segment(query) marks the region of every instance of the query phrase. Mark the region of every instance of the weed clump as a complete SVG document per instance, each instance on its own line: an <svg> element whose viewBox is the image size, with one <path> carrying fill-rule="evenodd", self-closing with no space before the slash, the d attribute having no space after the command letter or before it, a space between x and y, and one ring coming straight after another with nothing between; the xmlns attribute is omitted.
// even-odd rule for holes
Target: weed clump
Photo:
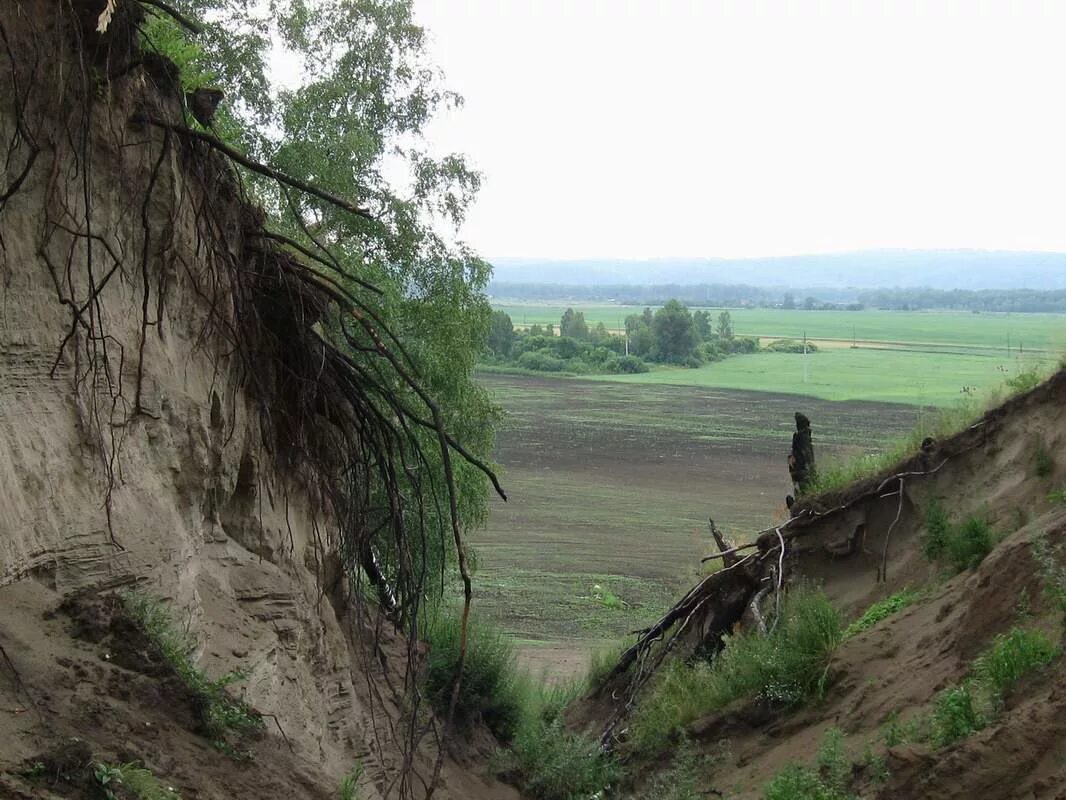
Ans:
<svg viewBox="0 0 1066 800"><path fill-rule="evenodd" d="M135 800L181 800L180 795L171 787L163 785L152 772L134 763L113 765L97 761L93 763L93 778L101 795L107 800L117 800L128 798Z"/></svg>
<svg viewBox="0 0 1066 800"><path fill-rule="evenodd" d="M834 728L827 731L817 757L817 767L811 767L793 763L786 766L769 784L764 795L765 800L852 800L854 796L846 788L850 767L843 748L843 733L838 729Z"/></svg>
<svg viewBox="0 0 1066 800"><path fill-rule="evenodd" d="M778 623L768 635L749 633L731 637L712 662L690 666L676 664L666 669L640 705L631 729L633 745L638 749L651 750L662 748L673 733L694 720L741 698L754 698L776 706L791 705L823 692L828 657L843 637L841 616L821 592L801 591L787 599Z"/></svg>
<svg viewBox="0 0 1066 800"><path fill-rule="evenodd" d="M1045 668L1059 656L1060 651L1042 631L1014 628L1008 633L997 636L989 647L974 661L968 677L961 683L945 690L938 695L929 714L902 724L896 715L890 716L885 732L885 744L892 746L908 741L930 742L939 748L963 739L983 729L994 720L1013 687L1025 676Z"/></svg>
<svg viewBox="0 0 1066 800"><path fill-rule="evenodd" d="M503 742L511 741L519 724L527 687L520 678L513 646L502 632L474 617L468 621L467 645L455 714L456 719L461 725L481 721ZM460 647L461 621L458 616L441 609L432 615L423 632L430 646L424 687L430 702L439 713L446 714L449 707Z"/></svg>
<svg viewBox="0 0 1066 800"><path fill-rule="evenodd" d="M243 679L245 675L238 671L230 672L215 680L211 679L193 663L194 645L173 620L166 605L157 599L138 592L126 592L120 597L127 612L142 631L159 656L169 667L197 702L197 711L206 734L218 748L231 754L237 754L230 739L240 739L260 733L263 728L262 717L245 702L230 696L228 686Z"/></svg>
<svg viewBox="0 0 1066 800"><path fill-rule="evenodd" d="M981 516L971 516L959 524L954 523L938 501L933 501L926 510L925 530L922 540L923 552L928 559L945 563L955 574L976 567L991 551L995 545L996 537L988 520Z"/></svg>
<svg viewBox="0 0 1066 800"><path fill-rule="evenodd" d="M884 619L900 611L916 602L921 597L920 593L909 589L905 589L869 607L863 615L849 625L843 632L843 638L846 639L871 628Z"/></svg>

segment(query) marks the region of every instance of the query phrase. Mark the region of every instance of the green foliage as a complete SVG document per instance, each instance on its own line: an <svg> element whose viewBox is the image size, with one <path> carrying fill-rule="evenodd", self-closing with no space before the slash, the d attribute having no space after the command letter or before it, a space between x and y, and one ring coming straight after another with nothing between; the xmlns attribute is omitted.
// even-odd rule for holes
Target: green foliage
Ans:
<svg viewBox="0 0 1066 800"><path fill-rule="evenodd" d="M1010 689L1026 674L1046 667L1058 656L1059 650L1040 630L1028 630L1015 627L1008 633L997 636L990 647L974 662L971 673L995 705L999 705Z"/></svg>
<svg viewBox="0 0 1066 800"><path fill-rule="evenodd" d="M803 341L792 339L779 339L771 342L765 346L765 350L771 352L791 353L796 354L813 353L818 351L817 345L809 341L805 343Z"/></svg>
<svg viewBox="0 0 1066 800"><path fill-rule="evenodd" d="M1042 444L1036 448L1033 458L1034 471L1037 477L1044 478L1049 477L1052 473L1054 469L1054 461L1049 451Z"/></svg>
<svg viewBox="0 0 1066 800"><path fill-rule="evenodd" d="M113 765L98 761L93 763L93 776L103 795L106 800L114 800L118 797L129 798L136 800L181 800L180 795L171 787L165 786L148 770L133 763ZM121 790L117 796L115 792Z"/></svg>
<svg viewBox="0 0 1066 800"><path fill-rule="evenodd" d="M1052 547L1046 535L1033 540L1031 547L1031 553L1038 567L1045 595L1052 604L1060 611L1066 614L1066 567L1062 544Z"/></svg>
<svg viewBox="0 0 1066 800"><path fill-rule="evenodd" d="M583 312L576 312L571 308L567 308L561 318L560 325L560 335L564 337L569 337L581 340L589 338L589 330Z"/></svg>
<svg viewBox="0 0 1066 800"><path fill-rule="evenodd" d="M908 741L928 741L939 747L961 740L986 727L996 716L1009 692L1025 676L1044 669L1060 655L1060 648L1054 645L1042 631L1015 628L1006 634L999 635L974 662L966 679L959 684L948 688L936 696L930 714L911 719L906 725L901 724L897 715L891 715L886 725L884 736L886 744L892 746Z"/></svg>
<svg viewBox="0 0 1066 800"><path fill-rule="evenodd" d="M775 705L792 705L822 692L829 655L842 638L841 617L822 593L801 590L788 598L783 607L781 619L770 634L748 633L732 637L711 663L692 666L677 663L665 669L638 708L631 730L633 745L639 749L653 751L664 746L672 734L691 722L740 698L757 698Z"/></svg>
<svg viewBox="0 0 1066 800"><path fill-rule="evenodd" d="M931 740L937 746L944 746L964 738L981 729L986 721L978 714L970 684L965 683L941 692L936 698L929 723Z"/></svg>
<svg viewBox="0 0 1066 800"><path fill-rule="evenodd" d="M512 766L524 793L537 800L583 800L597 795L618 778L619 769L612 757L601 750L597 742L566 730L558 718L545 720L536 716L523 724L516 736L509 754Z"/></svg>
<svg viewBox="0 0 1066 800"><path fill-rule="evenodd" d="M198 699L198 710L205 733L217 747L226 752L234 752L232 738L239 740L258 733L263 729L262 718L244 701L232 697L226 687L244 678L240 672L231 672L214 681L194 665L192 658L194 646L185 633L174 622L166 605L157 599L138 592L126 592L121 595L124 607L143 632L158 654L193 696Z"/></svg>
<svg viewBox="0 0 1066 800"><path fill-rule="evenodd" d="M1029 391L1037 386L1043 379L1042 374L1035 370L1027 370L1018 373L1015 377L1007 379L1006 384L1012 394L1019 394Z"/></svg>
<svg viewBox="0 0 1066 800"><path fill-rule="evenodd" d="M1066 488L1053 489L1048 493L1047 498L1048 502L1057 505L1061 505L1066 504Z"/></svg>
<svg viewBox="0 0 1066 800"><path fill-rule="evenodd" d="M699 755L697 749L686 740L678 749L669 769L657 774L633 800L702 800L706 796L700 787L700 772L707 773L711 766L710 759Z"/></svg>
<svg viewBox="0 0 1066 800"><path fill-rule="evenodd" d="M654 337L653 360L683 365L694 354L696 343L696 334L691 314L685 305L676 300L670 300L655 312L652 325Z"/></svg>
<svg viewBox="0 0 1066 800"><path fill-rule="evenodd" d="M609 588L599 584L594 584L591 588L591 596L593 600L608 609L621 609L627 607L627 603L612 592Z"/></svg>
<svg viewBox="0 0 1066 800"><path fill-rule="evenodd" d="M459 154L429 152L423 132L438 114L458 105L462 99L441 85L440 73L427 58L425 32L414 20L411 0L278 0L254 5L245 0L172 0L182 11L205 24L205 34L196 38L199 54L171 40L172 28L158 28L157 43L194 74L183 79L190 83L210 75L226 94L225 106L242 125L228 139L275 169L367 207L370 217L357 216L312 196L282 190L272 181L246 177L251 193L269 214L269 226L337 265L331 276L358 299L393 352L405 351L401 361L441 409L443 427L473 455L489 463L500 411L473 378L473 368L483 354L493 321L485 290L492 269L454 236L480 186L480 177ZM436 431L416 424L403 440L410 469L367 470L367 529L380 531L372 542L386 578L404 601L446 573L451 551L449 494ZM379 386L366 394L370 418L395 419L397 402L430 416L421 394L380 357L376 337L349 315L327 310L319 333L361 363ZM454 482L461 528L474 528L486 520L488 485L479 469L454 458ZM296 85L271 86L264 62L272 49L283 49L299 67ZM389 522L398 518L407 527L401 536ZM401 555L397 541L417 543ZM376 286L381 294L364 291L361 281ZM404 505L397 514L395 497Z"/></svg>
<svg viewBox="0 0 1066 800"><path fill-rule="evenodd" d="M461 725L481 720L504 742L512 740L520 723L527 688L519 675L513 646L503 633L474 616L468 622L467 645L455 717ZM439 713L446 714L449 707L460 647L461 621L459 613L453 609L441 608L431 616L424 630L424 636L429 645L425 689L430 702Z"/></svg>
<svg viewBox="0 0 1066 800"><path fill-rule="evenodd" d="M931 560L939 558L944 551L951 526L950 517L940 501L934 498L926 509L924 531L922 535L922 545L924 555Z"/></svg>
<svg viewBox="0 0 1066 800"><path fill-rule="evenodd" d="M843 732L833 727L826 734L817 757L817 767L813 768L793 763L786 766L769 784L764 795L765 800L851 800L855 797L846 790L850 769L843 746Z"/></svg>
<svg viewBox="0 0 1066 800"><path fill-rule="evenodd" d="M734 334L732 318L730 312L723 310L718 316L716 328L716 333L718 338L724 340L732 339Z"/></svg>
<svg viewBox="0 0 1066 800"><path fill-rule="evenodd" d="M861 617L853 622L844 630L843 638L848 638L871 628L884 619L915 603L922 596L917 592L909 589L905 589L870 606Z"/></svg>
<svg viewBox="0 0 1066 800"><path fill-rule="evenodd" d="M338 789L338 796L339 800L359 800L360 793L358 788L358 784L363 775L364 769L361 763L357 763L349 773L342 779Z"/></svg>
<svg viewBox="0 0 1066 800"><path fill-rule="evenodd" d="M487 340L487 345L490 352L499 357L507 357L510 353L515 334L511 317L505 312L497 310L492 312L492 317Z"/></svg>
<svg viewBox="0 0 1066 800"><path fill-rule="evenodd" d="M922 540L923 552L930 560L943 562L955 573L976 567L993 549L996 538L988 520L980 516L970 516L961 523L954 523L938 501L933 500L927 509L925 529Z"/></svg>

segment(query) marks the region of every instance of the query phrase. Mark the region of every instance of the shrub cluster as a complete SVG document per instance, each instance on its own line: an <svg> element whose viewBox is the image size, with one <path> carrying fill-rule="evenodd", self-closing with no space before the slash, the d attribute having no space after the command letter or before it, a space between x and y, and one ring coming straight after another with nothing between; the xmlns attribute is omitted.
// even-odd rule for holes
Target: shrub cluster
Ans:
<svg viewBox="0 0 1066 800"><path fill-rule="evenodd" d="M955 573L976 567L992 550L996 541L996 537L987 519L980 516L970 516L960 523L955 523L935 499L927 509L922 544L924 554L931 560L944 563Z"/></svg>
<svg viewBox="0 0 1066 800"><path fill-rule="evenodd" d="M509 749L503 755L503 764L527 795L538 800L569 800L576 797L591 797L616 779L618 772L614 759L600 751L597 742L564 729L561 722L562 711L581 686L546 687L535 684L529 676L518 669L512 643L501 632L473 617L469 623L467 648L455 719L462 725L482 720ZM458 615L443 608L433 615L425 630L430 649L425 680L426 692L433 706L441 713L447 713L459 650L460 623Z"/></svg>
<svg viewBox="0 0 1066 800"><path fill-rule="evenodd" d="M785 601L778 623L768 635L752 632L731 637L711 662L690 666L678 663L666 669L638 708L631 730L633 746L638 749L651 751L662 748L672 735L691 722L740 698L757 698L775 705L795 704L822 691L829 656L842 638L842 619L824 594L807 590L795 593Z"/></svg>

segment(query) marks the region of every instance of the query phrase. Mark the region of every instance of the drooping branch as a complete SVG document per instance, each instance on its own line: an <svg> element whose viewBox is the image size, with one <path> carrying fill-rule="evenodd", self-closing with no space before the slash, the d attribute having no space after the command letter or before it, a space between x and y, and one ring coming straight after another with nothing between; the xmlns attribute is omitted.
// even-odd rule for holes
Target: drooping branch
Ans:
<svg viewBox="0 0 1066 800"><path fill-rule="evenodd" d="M135 123L146 123L162 129L167 129L181 136L203 142L226 157L251 171L315 197L343 210L371 221L375 219L369 211L347 200L301 180L287 175L254 160L212 135L202 131L195 130L183 125L162 120L142 114L134 114L131 121Z"/></svg>
<svg viewBox="0 0 1066 800"><path fill-rule="evenodd" d="M138 0L142 5L146 5L157 9L163 12L169 16L180 25L192 33L198 35L203 33L203 27L198 23L190 19L179 11L162 0Z"/></svg>

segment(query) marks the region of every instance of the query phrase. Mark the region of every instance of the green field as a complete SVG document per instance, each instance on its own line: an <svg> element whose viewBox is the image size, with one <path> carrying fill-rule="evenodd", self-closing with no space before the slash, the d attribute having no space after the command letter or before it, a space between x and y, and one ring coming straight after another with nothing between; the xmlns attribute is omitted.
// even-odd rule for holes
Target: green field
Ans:
<svg viewBox="0 0 1066 800"><path fill-rule="evenodd" d="M736 335L757 335L765 339L806 337L818 343L818 352L809 354L763 353L733 357L695 369L656 367L644 374L596 376L596 380L636 384L665 384L725 389L739 389L810 396L833 400L862 400L896 402L914 405L950 405L967 393L983 394L1002 385L1004 381L1027 369L1045 370L1055 364L1066 349L1066 315L1042 314L980 314L947 312L833 311L808 311L773 309L731 309ZM557 322L565 306L525 304L496 306L508 312L517 324ZM614 329L635 307L603 305L574 305L584 311L588 323L603 322Z"/></svg>
<svg viewBox="0 0 1066 800"><path fill-rule="evenodd" d="M1001 349L1005 355L1009 340L1012 353L1018 348L1059 353L1066 349L1066 314L1008 314L1002 313L870 311L810 311L760 308L756 309L729 309L737 335L773 338L800 338L805 334L812 339L894 344L914 344ZM568 306L564 304L494 304L494 308L507 312L516 325L559 323L562 314ZM589 325L602 321L610 330L621 331L625 316L642 311L642 307L600 304L573 304L573 308L582 311Z"/></svg>
<svg viewBox="0 0 1066 800"><path fill-rule="evenodd" d="M761 353L733 357L698 368L656 368L644 374L594 376L590 379L635 384L664 384L786 393L832 400L863 400L946 406L960 400L967 391L980 394L1000 385L1023 369L1041 368L1046 361L1028 356L1021 362L1016 358L934 353L929 352L847 348L822 351L805 356L785 353Z"/></svg>

